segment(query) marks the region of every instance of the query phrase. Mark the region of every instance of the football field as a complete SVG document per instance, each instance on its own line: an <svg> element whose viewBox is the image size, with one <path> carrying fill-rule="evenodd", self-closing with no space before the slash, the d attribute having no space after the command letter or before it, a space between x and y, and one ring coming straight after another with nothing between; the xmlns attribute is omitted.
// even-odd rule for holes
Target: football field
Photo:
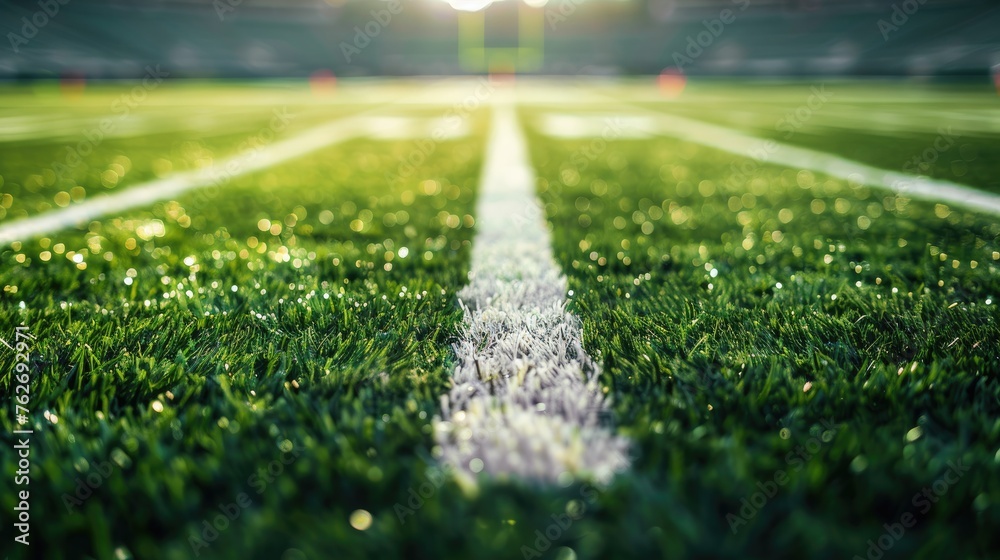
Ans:
<svg viewBox="0 0 1000 560"><path fill-rule="evenodd" d="M343 81L331 84L300 82L3 86L0 97L0 391L10 412L0 416L4 487L25 476L31 494L2 493L5 526L16 536L30 524L31 558L191 559L440 558L454 559L795 558L985 558L1000 545L1000 123L997 90L987 85L879 81L563 80L487 78ZM0 554L29 557L8 538Z"/></svg>

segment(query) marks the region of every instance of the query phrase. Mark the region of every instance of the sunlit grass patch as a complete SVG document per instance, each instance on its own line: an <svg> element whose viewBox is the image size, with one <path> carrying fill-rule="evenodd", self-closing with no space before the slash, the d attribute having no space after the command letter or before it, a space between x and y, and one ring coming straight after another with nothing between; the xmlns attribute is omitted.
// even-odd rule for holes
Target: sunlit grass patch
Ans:
<svg viewBox="0 0 1000 560"><path fill-rule="evenodd" d="M475 141L444 143L407 177L388 184L384 172L412 150L412 141L354 141L257 174L236 178L209 199L197 191L173 200L2 249L0 324L30 326L34 335L32 400L37 464L47 481L33 493L32 508L53 520L42 533L51 539L34 544L54 557L111 557L119 546L137 557L191 558L195 551L217 557L239 557L249 550L279 556L291 545L278 535L294 526L281 512L294 511L324 516L346 517L361 501L379 516L391 511L402 477L417 476L429 461L431 417L448 382L452 340L462 315L453 298L464 282L474 223L471 213L479 154ZM237 503L242 492L255 504L207 550L188 541L222 505ZM86 500L76 497L76 478L107 462L115 471ZM291 458L289 449L297 452L283 476L256 493L261 480L250 478L276 460ZM5 353L2 386L11 387L13 369Z"/></svg>
<svg viewBox="0 0 1000 560"><path fill-rule="evenodd" d="M634 541L636 552L669 540L683 550L742 558L748 549L781 556L800 550L814 556L835 550L842 555L864 554L868 539L877 538L922 489L944 473L948 461L965 461L972 469L930 510L921 513L921 525L895 546L907 553L964 550L971 554L987 543L984 533L1000 491L995 460L1000 327L996 304L1000 231L993 218L939 204L918 202L808 172L763 165L742 181L731 181L728 154L675 140L617 141L584 166L571 157L588 143L533 138L540 192L553 230L556 254L570 278L572 308L584 321L585 344L601 361L622 431L638 440L634 475L623 483L648 488L604 530L611 534L654 519L660 500L675 499L691 525L661 523L659 536ZM743 504L780 472L786 477L779 491L752 508ZM796 450L816 438L819 443L801 454Z"/></svg>

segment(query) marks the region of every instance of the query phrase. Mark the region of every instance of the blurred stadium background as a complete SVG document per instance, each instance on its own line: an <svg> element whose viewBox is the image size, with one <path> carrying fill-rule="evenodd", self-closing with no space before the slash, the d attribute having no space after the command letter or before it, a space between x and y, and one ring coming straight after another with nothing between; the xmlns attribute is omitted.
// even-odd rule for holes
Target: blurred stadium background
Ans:
<svg viewBox="0 0 1000 560"><path fill-rule="evenodd" d="M381 0L38 0L0 3L6 47L0 54L0 78L13 79L64 77L131 78L143 76L146 65L160 65L175 77L222 78L295 77L330 71L338 76L407 75L452 75L482 71L460 55L477 38L477 20L486 46L507 47L544 40L544 56L517 67L518 73L577 75L655 74L675 64L675 53L685 54L689 39L706 30L704 21L719 18L721 10L733 9L735 20L682 70L691 75L763 75L987 76L1000 62L1000 6L993 0L629 0L501 0L486 7L484 17L456 11L444 0L401 0L400 9L368 44L358 34L388 2ZM355 56L344 56L345 45L363 46ZM45 3L55 15L41 15Z"/></svg>

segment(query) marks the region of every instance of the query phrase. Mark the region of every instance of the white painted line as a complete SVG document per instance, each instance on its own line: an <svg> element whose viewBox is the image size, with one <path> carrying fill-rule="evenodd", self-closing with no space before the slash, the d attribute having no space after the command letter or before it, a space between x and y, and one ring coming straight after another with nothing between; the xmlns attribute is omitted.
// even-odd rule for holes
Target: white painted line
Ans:
<svg viewBox="0 0 1000 560"><path fill-rule="evenodd" d="M486 152L477 209L477 233L473 249L470 282L458 295L465 312L465 334L455 346L458 362L449 394L442 397L442 415L435 420L435 436L444 460L466 479L481 471L500 478L512 477L549 482L565 482L578 477L604 483L627 466L628 440L616 435L607 421L610 413L598 382L599 368L582 347L580 320L565 310L566 282L553 258L549 233L534 195L534 175L529 163L525 141L511 105L495 106L492 127Z"/></svg>
<svg viewBox="0 0 1000 560"><path fill-rule="evenodd" d="M30 140L43 140L53 142L65 142L72 146L79 142L88 142L81 134L88 131L92 135L101 134L99 142L114 138L128 138L168 132L195 131L219 134L237 133L249 122L256 120L266 121L269 115L257 109L251 112L241 108L224 110L194 107L182 114L176 110L152 109L139 114L119 113L76 117L62 113L49 113L0 118L0 143Z"/></svg>
<svg viewBox="0 0 1000 560"><path fill-rule="evenodd" d="M104 216L151 204L158 201L174 197L187 191L212 185L222 181L281 163L330 145L356 136L365 129L357 117L336 120L314 128L288 139L277 141L264 147L235 155L207 168L176 173L164 178L138 184L115 193L91 198L63 209L50 211L39 215L0 225L0 246L82 224Z"/></svg>
<svg viewBox="0 0 1000 560"><path fill-rule="evenodd" d="M275 142L265 147L236 154L208 168L177 173L167 177L132 186L116 193L94 197L68 207L0 225L0 246L74 226L85 224L92 220L170 198L191 190L206 187L225 179L242 175L287 161L336 143L368 134L375 128L369 122L373 108L364 115L338 119L308 130L294 137ZM395 105L422 105L438 107L450 102L457 103L469 98L470 85L481 84L470 80L444 80L427 84L426 91L400 99L397 93L387 96L375 93L371 95L365 94L365 104L375 104L381 101L390 101ZM447 138L467 134L468 129L460 127ZM428 127L438 123L427 118Z"/></svg>
<svg viewBox="0 0 1000 560"><path fill-rule="evenodd" d="M439 140L447 140L460 138L468 135L472 131L468 119L460 119L457 124L444 117L432 118L422 118L418 117L385 115L367 117L364 122L366 126L366 135L374 139L385 140L432 138L437 130Z"/></svg>
<svg viewBox="0 0 1000 560"><path fill-rule="evenodd" d="M560 113L543 113L535 126L541 133L554 138L572 139L581 138L597 138L605 136L609 123L615 123L616 137L621 138L649 138L651 135L638 125L648 123L648 117L640 116L626 116L618 114L589 114L585 116L581 115Z"/></svg>
<svg viewBox="0 0 1000 560"><path fill-rule="evenodd" d="M269 145L232 156L208 168L176 173L167 177L131 186L115 193L91 198L63 209L55 210L0 226L0 246L6 244L82 224L100 217L151 204L158 201L174 197L187 191L216 184L224 184L229 179L284 162L330 145L356 137L369 136L378 139L429 138L440 119L398 117L360 116L335 120L285 140L277 141ZM467 135L470 131L467 122L444 137L449 139Z"/></svg>
<svg viewBox="0 0 1000 560"><path fill-rule="evenodd" d="M966 185L882 169L835 155L745 134L723 127L673 115L666 115L650 111L642 113L651 116L647 122L634 121L633 125L650 133L674 137L738 155L754 159L758 164L774 164L823 173L870 187L888 189L900 196L953 204L988 213L1000 214L1000 195L985 192Z"/></svg>

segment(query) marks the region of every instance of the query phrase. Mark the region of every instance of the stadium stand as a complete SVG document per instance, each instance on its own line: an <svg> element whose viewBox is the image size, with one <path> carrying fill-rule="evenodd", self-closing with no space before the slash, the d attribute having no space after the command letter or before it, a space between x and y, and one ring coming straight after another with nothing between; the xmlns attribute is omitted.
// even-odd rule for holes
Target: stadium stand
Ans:
<svg viewBox="0 0 1000 560"><path fill-rule="evenodd" d="M542 7L531 7L518 0L499 0L479 14L455 11L442 0L400 0L399 13L383 24L372 13L385 13L385 0L276 1L272 0L158 0L147 2L68 0L53 17L39 17L40 3L36 2L0 2L7 46L0 55L0 77L8 79L82 75L92 79L141 76L146 65L160 65L176 77L230 77L305 76L322 69L343 76L392 75L450 75L484 70L463 62L460 51L478 46L479 37L459 34L463 25L483 25L486 46L517 47L519 26L523 41L544 37L544 55L537 65L520 65L516 70L549 74L649 74L680 65L683 73L710 75L985 75L1000 62L1000 5L983 0L784 0L715 0L698 2L677 0L551 0ZM715 24L727 9L729 23ZM378 33L370 37L364 26Z"/></svg>

